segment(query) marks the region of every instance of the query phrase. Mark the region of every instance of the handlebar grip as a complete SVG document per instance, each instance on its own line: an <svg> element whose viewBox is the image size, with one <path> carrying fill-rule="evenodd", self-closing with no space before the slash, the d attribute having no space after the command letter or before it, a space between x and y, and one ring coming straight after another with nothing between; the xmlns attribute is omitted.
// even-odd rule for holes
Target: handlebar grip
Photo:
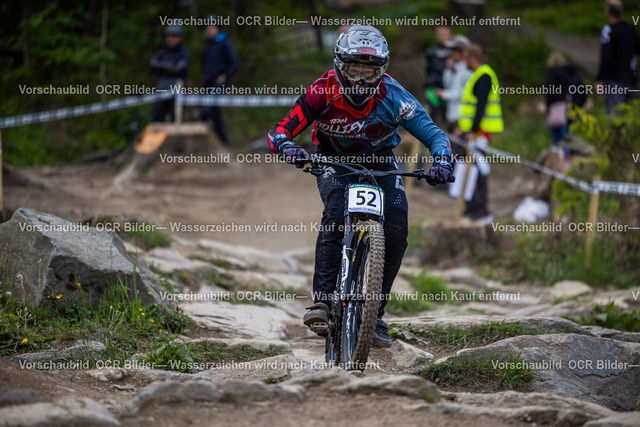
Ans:
<svg viewBox="0 0 640 427"><path fill-rule="evenodd" d="M454 183L456 180L454 175L452 174L450 174L447 181L449 183Z"/></svg>

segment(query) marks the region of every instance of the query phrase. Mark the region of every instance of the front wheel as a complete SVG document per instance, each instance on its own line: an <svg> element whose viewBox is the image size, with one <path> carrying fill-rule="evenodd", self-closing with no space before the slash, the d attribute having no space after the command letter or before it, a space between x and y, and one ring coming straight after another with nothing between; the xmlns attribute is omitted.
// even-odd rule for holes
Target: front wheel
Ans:
<svg viewBox="0 0 640 427"><path fill-rule="evenodd" d="M363 223L362 233L360 235L353 260L353 267L354 275L343 303L342 336L342 365L347 370L364 370L375 333L376 324L380 303L385 256L384 233L382 225L378 221L370 220Z"/></svg>

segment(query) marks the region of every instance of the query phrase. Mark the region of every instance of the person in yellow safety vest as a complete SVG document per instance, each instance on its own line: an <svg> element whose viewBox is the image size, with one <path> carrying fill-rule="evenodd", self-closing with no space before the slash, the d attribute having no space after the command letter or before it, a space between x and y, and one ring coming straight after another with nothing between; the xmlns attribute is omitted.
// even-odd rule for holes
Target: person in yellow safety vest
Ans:
<svg viewBox="0 0 640 427"><path fill-rule="evenodd" d="M504 126L500 101L498 78L492 68L484 62L484 57L481 47L476 44L470 44L463 53L463 59L473 73L467 82L461 98L460 117L458 121L458 129L455 133L463 136L466 141L476 141L480 150L482 149L482 143L487 144L492 133L498 133L504 131ZM477 178L475 190L471 200L467 201L466 208L464 215L475 221L488 222L493 220L488 210L488 176L480 173Z"/></svg>

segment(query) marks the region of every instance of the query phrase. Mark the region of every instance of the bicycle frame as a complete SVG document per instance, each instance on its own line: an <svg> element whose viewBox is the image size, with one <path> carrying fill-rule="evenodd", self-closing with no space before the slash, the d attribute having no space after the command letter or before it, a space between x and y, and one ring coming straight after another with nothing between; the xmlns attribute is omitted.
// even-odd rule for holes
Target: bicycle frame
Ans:
<svg viewBox="0 0 640 427"><path fill-rule="evenodd" d="M397 176L408 176L426 180L431 184L435 185L435 179L421 169L410 172L396 170L388 171L378 171L370 170L359 164L348 164L319 161L310 161L310 167L305 168L304 172L319 176L325 173L323 166L336 167L358 176L358 183L346 185L345 193L344 234L342 245L341 267L337 279L336 287L332 296L331 313L329 320L328 335L326 345L326 363L335 364L338 355L342 352L341 333L345 308L351 301L363 301L366 297L358 293L358 285L356 278L358 272L354 267L363 268L359 259L355 259L354 254L358 254L362 257L366 257L368 246L360 250L360 245L368 243L364 240L366 228L359 227L359 222L374 221L384 225L384 192L377 184L376 177ZM451 176L449 182L456 180ZM353 203L359 206L354 209ZM344 366L346 370L352 366Z"/></svg>

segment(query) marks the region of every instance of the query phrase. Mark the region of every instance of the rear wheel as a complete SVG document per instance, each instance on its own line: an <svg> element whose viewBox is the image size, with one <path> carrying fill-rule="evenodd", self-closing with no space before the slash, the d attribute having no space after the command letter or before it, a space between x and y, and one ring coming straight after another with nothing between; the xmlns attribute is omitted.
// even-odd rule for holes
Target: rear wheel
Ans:
<svg viewBox="0 0 640 427"><path fill-rule="evenodd" d="M349 296L343 304L341 348L342 364L346 370L364 370L375 333L376 322L379 309L384 265L384 234L382 225L376 221L370 220L363 223L364 232L356 248L353 269L355 274L349 286Z"/></svg>

